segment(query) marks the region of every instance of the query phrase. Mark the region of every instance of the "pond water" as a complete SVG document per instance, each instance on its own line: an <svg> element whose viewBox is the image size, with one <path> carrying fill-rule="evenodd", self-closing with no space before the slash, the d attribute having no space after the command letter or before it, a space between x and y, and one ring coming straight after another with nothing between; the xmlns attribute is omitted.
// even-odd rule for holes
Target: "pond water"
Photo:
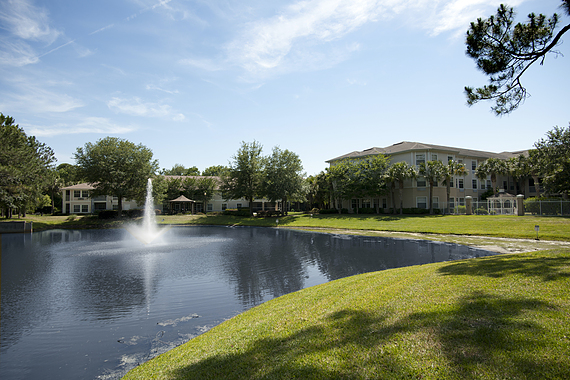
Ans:
<svg viewBox="0 0 570 380"><path fill-rule="evenodd" d="M264 301L308 287L355 274L405 266L491 255L492 252L447 243L338 235L264 228L196 227L176 227L167 231L157 240L146 246L124 230L56 230L25 234L1 234L1 328L0 375L1 379L117 379L133 367L206 331L212 327Z"/></svg>

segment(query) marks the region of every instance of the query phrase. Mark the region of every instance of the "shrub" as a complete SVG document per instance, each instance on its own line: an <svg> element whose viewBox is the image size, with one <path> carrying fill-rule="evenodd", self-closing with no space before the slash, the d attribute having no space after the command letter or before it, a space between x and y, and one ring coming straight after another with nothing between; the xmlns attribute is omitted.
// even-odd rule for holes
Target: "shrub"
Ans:
<svg viewBox="0 0 570 380"><path fill-rule="evenodd" d="M474 213L477 215L487 215L489 214L488 210L482 207L480 207L476 209L475 208Z"/></svg>
<svg viewBox="0 0 570 380"><path fill-rule="evenodd" d="M140 209L130 209L128 210L123 210L123 215L129 218L133 218L142 217L144 214L144 210Z"/></svg>
<svg viewBox="0 0 570 380"><path fill-rule="evenodd" d="M317 208L312 208L309 213L312 214L319 214L320 212L321 211Z"/></svg>
<svg viewBox="0 0 570 380"><path fill-rule="evenodd" d="M246 217L250 216L250 213L249 208L242 208L238 209L227 209L223 211L223 215L227 215L238 216Z"/></svg>
<svg viewBox="0 0 570 380"><path fill-rule="evenodd" d="M359 208L358 211L359 214L375 214L376 212L377 211L373 208Z"/></svg>
<svg viewBox="0 0 570 380"><path fill-rule="evenodd" d="M118 217L118 211L114 210L101 210L98 214L98 218L101 219L114 219Z"/></svg>

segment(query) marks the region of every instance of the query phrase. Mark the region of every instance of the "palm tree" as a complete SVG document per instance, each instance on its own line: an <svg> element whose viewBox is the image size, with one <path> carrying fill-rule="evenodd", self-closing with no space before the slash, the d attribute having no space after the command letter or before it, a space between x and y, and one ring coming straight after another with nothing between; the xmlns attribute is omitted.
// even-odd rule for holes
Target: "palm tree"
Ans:
<svg viewBox="0 0 570 380"><path fill-rule="evenodd" d="M433 201L432 197L434 184L435 185L445 177L446 167L439 161L429 161L426 163L420 163L419 174L422 176L429 182L429 202L430 214L433 214Z"/></svg>
<svg viewBox="0 0 570 380"><path fill-rule="evenodd" d="M479 179L484 180L490 175L494 194L495 196L497 193L497 175L505 175L508 171L507 165L504 160L496 158L489 158L479 165L476 170L476 175Z"/></svg>
<svg viewBox="0 0 570 380"><path fill-rule="evenodd" d="M464 164L451 160L449 160L448 165L445 169L444 173L446 186L446 202L448 213L450 213L449 205L450 193L451 184L454 176L463 176L467 174Z"/></svg>
<svg viewBox="0 0 570 380"><path fill-rule="evenodd" d="M387 182L391 182L392 196L392 203L394 206L394 213L396 213L396 209L394 201L395 185L398 182L399 188L400 214L403 214L403 195L404 181L407 179L415 178L417 175L416 169L408 163L403 161L404 162L398 162L388 167L387 172Z"/></svg>

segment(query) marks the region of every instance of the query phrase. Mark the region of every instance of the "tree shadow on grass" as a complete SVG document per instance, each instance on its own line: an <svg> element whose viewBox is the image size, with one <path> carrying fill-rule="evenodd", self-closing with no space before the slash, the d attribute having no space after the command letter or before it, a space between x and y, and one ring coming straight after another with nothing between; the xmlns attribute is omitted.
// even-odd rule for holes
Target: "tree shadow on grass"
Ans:
<svg viewBox="0 0 570 380"><path fill-rule="evenodd" d="M395 320L386 311L372 313L359 310L345 309L331 314L320 323L297 331L283 338L262 338L222 355L216 355L178 369L172 375L177 379L387 379L444 378L469 379L486 378L563 378L570 375L570 362L555 355L543 355L550 342L547 331L532 319L522 317L528 311L535 313L554 310L552 306L544 302L528 298L506 298L475 292L442 310L412 313Z"/></svg>
<svg viewBox="0 0 570 380"><path fill-rule="evenodd" d="M566 255L545 257L543 256L527 256L517 255L516 260L512 257L508 255L501 255L475 260L466 260L449 264L439 269L439 272L445 275L459 275L482 276L497 278L508 276L515 274L540 278L544 281L553 281L564 278L570 278L570 256Z"/></svg>

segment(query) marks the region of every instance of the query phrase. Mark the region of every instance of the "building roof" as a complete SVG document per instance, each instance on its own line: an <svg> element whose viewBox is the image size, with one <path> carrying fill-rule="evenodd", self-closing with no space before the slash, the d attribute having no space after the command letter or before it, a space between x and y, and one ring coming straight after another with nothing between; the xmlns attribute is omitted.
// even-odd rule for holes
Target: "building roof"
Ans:
<svg viewBox="0 0 570 380"><path fill-rule="evenodd" d="M70 185L72 186L63 187L62 190L94 190L95 188L92 184L86 183L79 183L81 184Z"/></svg>
<svg viewBox="0 0 570 380"><path fill-rule="evenodd" d="M486 159L491 157L505 159L522 154L528 155L528 150L513 152L504 152L498 153L452 147L415 142L404 141L384 148L379 147L375 147L360 151L355 151L326 161L327 163L348 158L352 158L363 157L380 154L389 155L415 151L425 151L429 150L452 153L457 156L474 157Z"/></svg>
<svg viewBox="0 0 570 380"><path fill-rule="evenodd" d="M171 202L196 202L193 200L191 200L184 196L185 195L180 195L179 197L173 200L168 201Z"/></svg>

